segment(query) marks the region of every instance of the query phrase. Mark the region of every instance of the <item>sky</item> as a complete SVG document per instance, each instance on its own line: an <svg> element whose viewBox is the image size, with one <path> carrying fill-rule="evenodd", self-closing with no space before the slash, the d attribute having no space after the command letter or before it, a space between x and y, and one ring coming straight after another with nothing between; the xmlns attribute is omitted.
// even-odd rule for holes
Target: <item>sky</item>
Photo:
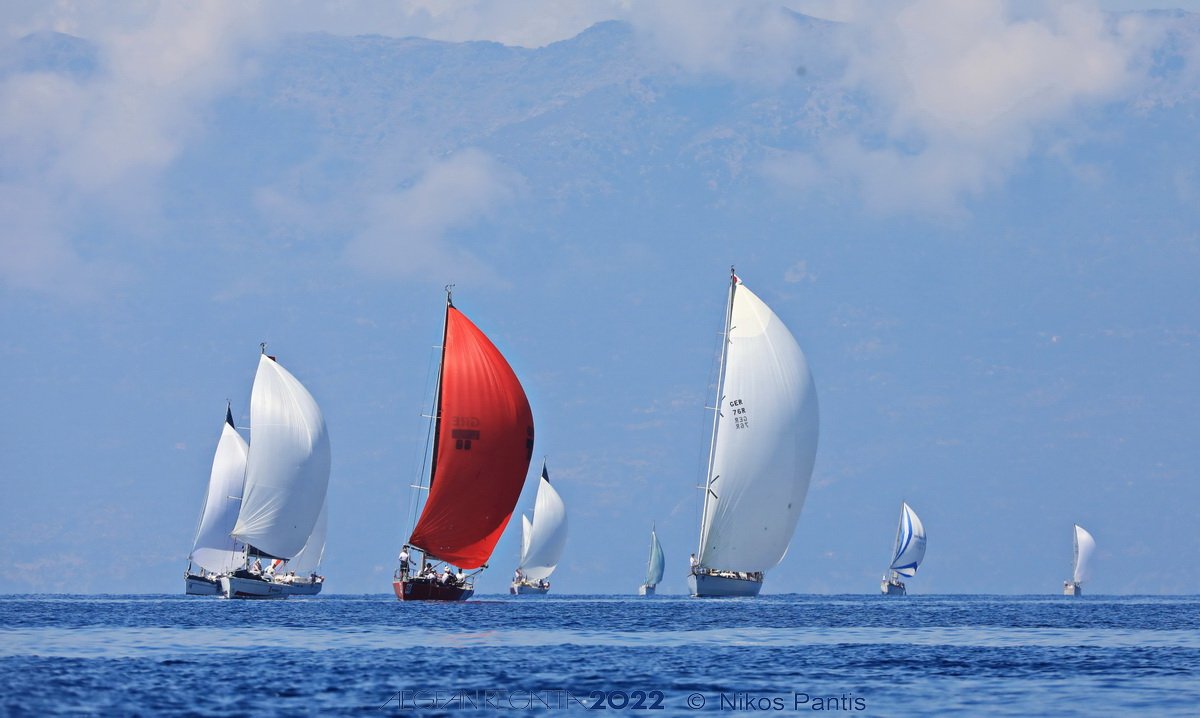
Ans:
<svg viewBox="0 0 1200 718"><path fill-rule="evenodd" d="M571 530L555 593L632 593L643 578L651 524L657 527L668 562L662 592L684 592L687 556L696 546L711 402L729 265L784 320L808 356L821 404L821 438L807 502L788 555L768 576L765 592L861 593L879 590L903 500L925 521L930 549L910 593L1055 593L1070 570L1072 523L1086 526L1098 543L1089 593L1190 593L1200 547L1197 380L1200 160L1200 2L1166 14L1155 3L910 1L887 4L810 2L298 3L6 3L0 14L0 381L9 408L0 419L0 592L178 593L227 401L244 426L260 341L308 387L325 412L333 453L326 574L330 593L385 593L408 528L409 489L420 469L446 283L455 283L455 304L495 341L523 382L534 410L537 446L567 506ZM520 546L516 515L478 588L504 592ZM535 461L517 512L532 508L539 462Z"/></svg>

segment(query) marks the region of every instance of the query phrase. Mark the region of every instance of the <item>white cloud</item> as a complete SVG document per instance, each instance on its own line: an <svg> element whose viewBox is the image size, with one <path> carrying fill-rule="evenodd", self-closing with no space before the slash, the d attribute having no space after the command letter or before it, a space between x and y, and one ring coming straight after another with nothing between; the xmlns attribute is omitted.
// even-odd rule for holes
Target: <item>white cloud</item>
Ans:
<svg viewBox="0 0 1200 718"><path fill-rule="evenodd" d="M644 47L652 56L677 65L685 71L702 76L716 76L760 84L773 84L794 76L802 52L805 48L799 26L780 3L768 2L722 2L718 0L665 0L661 2L633 4L628 19L633 25Z"/></svg>
<svg viewBox="0 0 1200 718"><path fill-rule="evenodd" d="M954 211L963 198L980 194L999 185L1037 149L1040 135L1075 123L1082 109L1130 98L1148 81L1138 64L1154 33L1151 25L1131 16L1114 22L1091 3L1051 3L1016 14L1009 3L997 0L963 3L952 0L915 0L860 15L848 25L846 86L866 95L875 122L858 135L840 137L826 145L824 158L833 172L856 181L870 204L884 211L910 210Z"/></svg>
<svg viewBox="0 0 1200 718"><path fill-rule="evenodd" d="M472 253L452 245L446 238L451 232L470 228L484 221L505 204L516 197L522 179L480 150L468 149L432 165L407 189L377 194L367 204L365 226L349 244L346 253L347 260L360 271L383 276L431 276L480 281L494 279L492 272Z"/></svg>
<svg viewBox="0 0 1200 718"><path fill-rule="evenodd" d="M806 281L810 283L816 281L816 276L809 269L806 261L800 260L785 270L784 277L784 281L790 284L802 283Z"/></svg>
<svg viewBox="0 0 1200 718"><path fill-rule="evenodd" d="M57 4L46 8L18 3L6 12L8 34L50 30L79 33L97 47L97 69L84 78L47 71L13 72L0 80L0 143L6 156L5 183L0 188L0 200L10 211L0 233L0 283L59 294L91 295L112 279L113 273L103 260L84 260L77 235L81 225L118 212L129 226L128 217L150 218L158 211L153 193L147 191L157 174L169 166L190 139L202 132L205 104L247 75L239 53L244 44L261 40L255 14L234 4L139 4L114 8L89 4Z"/></svg>
<svg viewBox="0 0 1200 718"><path fill-rule="evenodd" d="M397 3L381 3L370 0L344 0L340 2L316 1L270 4L283 31L321 31L344 35L374 34L395 37L416 36L455 42L485 40L526 47L538 47L572 37L597 22L620 16L626 3L612 0L561 0L537 2L498 2L486 0L409 0Z"/></svg>

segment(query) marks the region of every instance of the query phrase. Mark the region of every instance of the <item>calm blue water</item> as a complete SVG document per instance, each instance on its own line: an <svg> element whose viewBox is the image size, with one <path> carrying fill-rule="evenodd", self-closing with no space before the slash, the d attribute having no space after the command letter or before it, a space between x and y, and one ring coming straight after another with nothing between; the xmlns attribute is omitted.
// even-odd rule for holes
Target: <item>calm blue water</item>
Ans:
<svg viewBox="0 0 1200 718"><path fill-rule="evenodd" d="M382 594L259 603L179 596L12 596L0 598L0 712L14 716L66 713L238 715L310 714L413 715L580 715L605 691L604 715L774 714L779 715L958 715L1200 715L1200 597L1053 597L913 596L905 598L787 595L721 600L587 596L532 598L487 597L460 604L404 604Z"/></svg>

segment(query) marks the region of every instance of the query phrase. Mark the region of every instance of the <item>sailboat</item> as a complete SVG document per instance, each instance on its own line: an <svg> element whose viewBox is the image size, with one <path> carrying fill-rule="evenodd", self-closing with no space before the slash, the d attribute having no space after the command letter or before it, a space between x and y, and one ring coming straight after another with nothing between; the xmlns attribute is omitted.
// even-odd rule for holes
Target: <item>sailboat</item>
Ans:
<svg viewBox="0 0 1200 718"><path fill-rule="evenodd" d="M732 268L706 481L698 553L693 556L688 585L693 596L755 596L761 589L765 572L777 565L785 555L803 507L815 459L819 429L817 396L808 364L796 340L773 311L742 283Z"/></svg>
<svg viewBox="0 0 1200 718"><path fill-rule="evenodd" d="M882 579L881 590L884 595L906 595L906 586L899 578L915 576L916 571L926 552L926 534L923 524L909 505L902 502L901 514L898 526L894 548L888 574Z"/></svg>
<svg viewBox="0 0 1200 718"><path fill-rule="evenodd" d="M545 595L551 586L548 579L555 569L564 549L567 535L567 522L564 503L550 482L546 465L544 461L536 498L532 521L522 514L522 551L515 577L510 587L510 593L514 595Z"/></svg>
<svg viewBox="0 0 1200 718"><path fill-rule="evenodd" d="M526 395L513 370L493 343L453 304L451 289L448 285L440 367L433 414L433 446L427 485L417 485L416 490L428 493L420 515L407 543L422 554L415 576L401 568L394 573L393 588L398 600L464 600L473 595L475 571L468 575L464 571L485 568L519 498L533 450L534 434L532 415ZM440 576L436 564L443 564Z"/></svg>
<svg viewBox="0 0 1200 718"><path fill-rule="evenodd" d="M206 497L185 576L185 593L191 595L217 595L220 591L219 577L231 570L241 562L244 546L229 535L236 522L240 505L248 446L236 429L230 408L227 404L227 414L214 456Z"/></svg>
<svg viewBox="0 0 1200 718"><path fill-rule="evenodd" d="M655 595L656 587L663 577L665 565L663 552L654 529L652 527L650 550L647 566L647 577L645 583L639 587L639 596L650 596Z"/></svg>
<svg viewBox="0 0 1200 718"><path fill-rule="evenodd" d="M221 577L221 594L228 598L284 598L295 593L285 581L262 569L262 560L285 562L297 557L309 542L323 512L329 479L331 460L329 438L323 416L316 402L304 386L271 356L267 355L264 344L251 395L251 440L247 457L243 498L231 537L245 545L243 566ZM319 577L310 576L310 594L319 591Z"/></svg>
<svg viewBox="0 0 1200 718"><path fill-rule="evenodd" d="M1063 594L1070 596L1082 596L1082 583L1088 578L1090 562L1095 546L1094 538L1088 531L1078 525L1074 525L1073 539L1074 543L1073 572L1072 579L1064 582Z"/></svg>

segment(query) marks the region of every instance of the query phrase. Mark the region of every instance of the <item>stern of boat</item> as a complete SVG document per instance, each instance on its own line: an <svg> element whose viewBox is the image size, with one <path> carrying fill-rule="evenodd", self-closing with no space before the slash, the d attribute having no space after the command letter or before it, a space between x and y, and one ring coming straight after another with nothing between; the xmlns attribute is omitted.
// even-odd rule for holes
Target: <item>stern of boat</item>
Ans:
<svg viewBox="0 0 1200 718"><path fill-rule="evenodd" d="M221 587L218 579L199 576L194 574L185 574L185 595L215 596L221 594Z"/></svg>
<svg viewBox="0 0 1200 718"><path fill-rule="evenodd" d="M436 579L429 579L405 577L395 577L393 581L393 590L398 600L405 601L465 601L474 595L473 584L443 583Z"/></svg>
<svg viewBox="0 0 1200 718"><path fill-rule="evenodd" d="M689 589L693 597L751 597L759 595L763 582L762 573L735 572L729 571L700 570L689 575Z"/></svg>
<svg viewBox="0 0 1200 718"><path fill-rule="evenodd" d="M236 599L285 599L288 595L283 585L258 577L250 577L234 575L227 575L220 577L221 593L225 598Z"/></svg>
<svg viewBox="0 0 1200 718"><path fill-rule="evenodd" d="M523 581L519 582L514 581L510 586L510 595L544 595L548 593L550 587L549 583L538 584Z"/></svg>

